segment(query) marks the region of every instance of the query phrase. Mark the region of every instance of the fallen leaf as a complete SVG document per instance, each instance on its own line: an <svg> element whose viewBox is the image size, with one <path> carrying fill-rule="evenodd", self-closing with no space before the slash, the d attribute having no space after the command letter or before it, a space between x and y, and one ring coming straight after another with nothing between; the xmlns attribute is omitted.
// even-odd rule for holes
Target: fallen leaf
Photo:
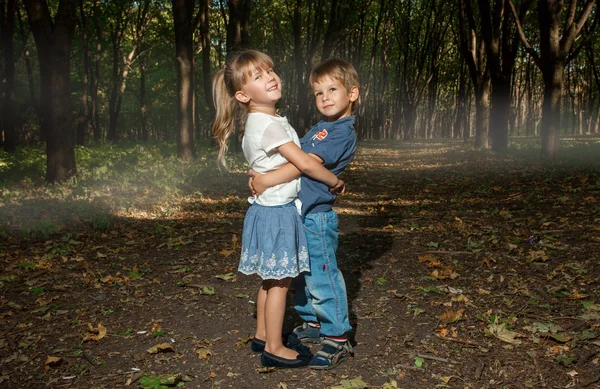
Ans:
<svg viewBox="0 0 600 389"><path fill-rule="evenodd" d="M446 324L454 323L460 321L463 316L464 310L465 309L461 308L456 311L451 310L447 310L440 315L439 317L442 322Z"/></svg>
<svg viewBox="0 0 600 389"><path fill-rule="evenodd" d="M225 281L233 280L232 279L236 278L236 275L233 273L228 273L224 274L217 275L214 277Z"/></svg>
<svg viewBox="0 0 600 389"><path fill-rule="evenodd" d="M63 361L63 359L59 357L49 356L48 356L46 361L45 362L44 370L48 370L51 368L53 368L59 366Z"/></svg>
<svg viewBox="0 0 600 389"><path fill-rule="evenodd" d="M419 256L418 258L421 263L425 263L429 268L442 268L443 266L441 262L430 254L428 253L423 256Z"/></svg>
<svg viewBox="0 0 600 389"><path fill-rule="evenodd" d="M341 380L339 384L340 385L332 386L331 389L364 389L368 387L369 385L365 382L363 381L361 376L358 377L353 379L347 380Z"/></svg>
<svg viewBox="0 0 600 389"><path fill-rule="evenodd" d="M533 250L529 252L529 258L530 262L544 262L548 260L549 258L545 250L533 251Z"/></svg>
<svg viewBox="0 0 600 389"><path fill-rule="evenodd" d="M94 328L91 323L86 324L88 328L88 332L85 336L82 342L91 341L97 342L106 336L107 332L107 329L101 324L103 323L99 323L97 328Z"/></svg>
<svg viewBox="0 0 600 389"><path fill-rule="evenodd" d="M234 251L233 250L229 250L225 249L221 251L218 253L224 256L227 257L228 257L234 253Z"/></svg>
<svg viewBox="0 0 600 389"><path fill-rule="evenodd" d="M397 382L396 380L392 380L388 383L384 383L383 388L381 389L399 389L398 386Z"/></svg>
<svg viewBox="0 0 600 389"><path fill-rule="evenodd" d="M247 344L249 342L254 338L252 337L248 337L250 338L238 338L238 342L236 342L236 346L240 349L244 348Z"/></svg>
<svg viewBox="0 0 600 389"><path fill-rule="evenodd" d="M163 344L158 344L148 349L147 348L147 353L152 354L156 354L160 352L175 352L175 351L172 345L168 343L161 343Z"/></svg>
<svg viewBox="0 0 600 389"><path fill-rule="evenodd" d="M559 334L548 332L543 332L539 334L540 336L546 338L550 338L562 343L564 343L568 342L571 338L570 336Z"/></svg>
<svg viewBox="0 0 600 389"><path fill-rule="evenodd" d="M195 350L196 354L199 358L204 360L208 359L209 356L213 355L213 353L210 349L203 347L201 347Z"/></svg>
<svg viewBox="0 0 600 389"><path fill-rule="evenodd" d="M522 342L516 338L520 337L524 337L524 335L517 332L511 331L507 329L504 323L497 324L493 323L488 325L487 332L491 335L505 342L515 345L521 344Z"/></svg>

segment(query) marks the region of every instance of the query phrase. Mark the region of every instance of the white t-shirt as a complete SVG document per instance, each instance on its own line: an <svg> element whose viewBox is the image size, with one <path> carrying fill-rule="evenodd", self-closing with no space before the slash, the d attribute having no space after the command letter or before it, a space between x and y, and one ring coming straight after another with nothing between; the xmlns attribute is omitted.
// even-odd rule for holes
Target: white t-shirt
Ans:
<svg viewBox="0 0 600 389"><path fill-rule="evenodd" d="M249 167L258 173L265 173L279 168L289 161L278 152L277 147L289 142L293 142L299 146L299 139L297 134L285 117L273 116L262 113L250 113L247 119L242 144L242 148ZM295 179L291 181L271 187L259 196L247 198L249 202L267 206L273 206L286 204L297 199L297 195L300 188L300 179Z"/></svg>

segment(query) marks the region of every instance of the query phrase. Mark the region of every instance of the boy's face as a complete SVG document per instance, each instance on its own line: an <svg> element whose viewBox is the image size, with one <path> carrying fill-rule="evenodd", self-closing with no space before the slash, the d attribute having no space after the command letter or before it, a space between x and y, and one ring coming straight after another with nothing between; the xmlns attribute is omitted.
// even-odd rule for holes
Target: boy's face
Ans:
<svg viewBox="0 0 600 389"><path fill-rule="evenodd" d="M355 85L349 92L339 80L326 76L311 84L316 101L316 106L320 113L327 117L328 121L335 121L344 117L351 115L352 111L352 104L358 97L358 89Z"/></svg>

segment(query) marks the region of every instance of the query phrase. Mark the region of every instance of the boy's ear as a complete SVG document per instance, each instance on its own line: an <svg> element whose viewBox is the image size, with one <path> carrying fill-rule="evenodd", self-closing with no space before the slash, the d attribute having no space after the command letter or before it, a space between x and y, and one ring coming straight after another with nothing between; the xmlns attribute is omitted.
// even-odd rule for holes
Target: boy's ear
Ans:
<svg viewBox="0 0 600 389"><path fill-rule="evenodd" d="M244 92L240 91L239 91L234 94L235 98L242 103L248 103L250 99L249 98Z"/></svg>
<svg viewBox="0 0 600 389"><path fill-rule="evenodd" d="M354 86L350 89L349 94L349 98L351 102L354 102L358 100L360 92L359 93L359 88L356 86Z"/></svg>

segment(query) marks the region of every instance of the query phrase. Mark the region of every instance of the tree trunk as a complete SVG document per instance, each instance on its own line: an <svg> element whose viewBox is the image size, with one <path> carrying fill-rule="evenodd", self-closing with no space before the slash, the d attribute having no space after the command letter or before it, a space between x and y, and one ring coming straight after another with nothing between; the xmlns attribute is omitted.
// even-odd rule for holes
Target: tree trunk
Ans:
<svg viewBox="0 0 600 389"><path fill-rule="evenodd" d="M102 42L103 30L99 18L98 0L94 0L93 13L94 27L96 35L96 41L94 55L94 63L93 68L90 69L90 104L89 113L92 125L94 140L99 143L102 139L102 131L100 126L99 109L99 102L98 95L100 75L100 65L102 50Z"/></svg>
<svg viewBox="0 0 600 389"><path fill-rule="evenodd" d="M194 0L173 0L174 25L176 42L176 58L178 82L177 81L178 112L177 150L178 156L181 160L190 160L194 158L194 145L193 106L194 83L193 76L193 40L192 17L194 9Z"/></svg>
<svg viewBox="0 0 600 389"><path fill-rule="evenodd" d="M21 38L23 46L23 57L25 64L27 75L28 85L30 100L30 104L32 109L38 117L38 120L41 120L41 115L39 109L35 92L36 87L34 81L33 68L31 63L28 42L28 35L25 31L24 26L21 15L21 11L18 2L16 9L19 26L19 31Z"/></svg>
<svg viewBox="0 0 600 389"><path fill-rule="evenodd" d="M298 109L297 120L294 127L298 133L299 136L303 136L306 132L310 124L308 121L309 117L309 88L308 81L305 72L306 61L303 54L302 21L301 13L302 7L302 0L296 0L293 19L294 45L294 52L296 72L296 81L298 105Z"/></svg>
<svg viewBox="0 0 600 389"><path fill-rule="evenodd" d="M120 91L124 82L120 77L121 74L119 66L122 46L129 20L129 10L131 6L128 1L120 1L110 6L116 7L115 11L114 20L111 24L112 28L111 34L112 50L112 84L109 102L109 127L107 137L109 141L113 142L118 140L117 124L120 107ZM123 73L126 72L126 65L124 65Z"/></svg>
<svg viewBox="0 0 600 389"><path fill-rule="evenodd" d="M34 36L38 50L40 68L41 90L42 130L46 140L47 167L46 180L51 183L66 180L77 172L74 151L74 138L71 115L70 102L70 64L71 42L75 27L76 13L76 0L64 0L60 3L53 23L46 0L24 0L32 32Z"/></svg>
<svg viewBox="0 0 600 389"><path fill-rule="evenodd" d="M17 5L17 0L1 0L0 5L1 41L4 66L4 99L2 109L2 117L0 121L4 135L4 141L3 146L4 150L11 153L16 151L18 141L17 122L17 103L15 95L15 66L14 43L14 24Z"/></svg>
<svg viewBox="0 0 600 389"><path fill-rule="evenodd" d="M76 122L76 145L85 145L85 137L87 130L89 119L89 115L87 111L88 103L88 92L89 88L88 81L89 80L88 76L90 71L89 60L89 41L87 31L87 17L84 10L84 0L79 0L79 5L81 21L83 56L83 64L82 87L80 98L79 110Z"/></svg>
<svg viewBox="0 0 600 389"><path fill-rule="evenodd" d="M490 113L490 101L491 83L489 78L488 78L482 82L477 92L476 90L476 127L475 146L484 149L489 149L489 135Z"/></svg>
<svg viewBox="0 0 600 389"><path fill-rule="evenodd" d="M456 106L457 104L456 115L455 120L453 128L453 138L462 138L468 139L470 134L464 134L464 131L466 131L465 124L465 116L466 108L465 110L466 100L466 77L464 65L460 64L460 72L457 99Z"/></svg>
<svg viewBox="0 0 600 389"><path fill-rule="evenodd" d="M202 45L202 72L203 80L204 98L210 111L210 118L214 118L214 105L212 95L211 69L210 65L211 51L211 41L209 20L210 18L210 0L202 0L200 6L200 20L199 27Z"/></svg>
<svg viewBox="0 0 600 389"><path fill-rule="evenodd" d="M542 151L543 155L549 158L557 158L560 144L560 105L562 93L563 73L565 65L562 61L558 61L543 66L544 92L542 111L541 131L542 143Z"/></svg>
<svg viewBox="0 0 600 389"><path fill-rule="evenodd" d="M490 94L491 90L490 71L488 66L484 64L484 53L485 47L482 41L477 42L473 12L470 0L461 0L459 11L460 21L459 25L460 29L460 43L461 53L466 62L475 91L475 104L476 110L475 127L475 145L480 148L489 149L489 136Z"/></svg>
<svg viewBox="0 0 600 389"><path fill-rule="evenodd" d="M508 144L508 124L510 113L510 103L511 99L510 80L502 76L497 78L492 78L491 108L489 116L490 120L489 128L492 150L498 152L503 152L507 150Z"/></svg>
<svg viewBox="0 0 600 389"><path fill-rule="evenodd" d="M227 53L238 51L242 49L242 27L240 17L242 4L241 3L245 0L228 0L229 18L227 25L226 47Z"/></svg>
<svg viewBox="0 0 600 389"><path fill-rule="evenodd" d="M141 137L144 142L147 142L149 138L147 111L146 81L146 71L147 69L144 55L140 59L139 69L140 71L140 127Z"/></svg>

